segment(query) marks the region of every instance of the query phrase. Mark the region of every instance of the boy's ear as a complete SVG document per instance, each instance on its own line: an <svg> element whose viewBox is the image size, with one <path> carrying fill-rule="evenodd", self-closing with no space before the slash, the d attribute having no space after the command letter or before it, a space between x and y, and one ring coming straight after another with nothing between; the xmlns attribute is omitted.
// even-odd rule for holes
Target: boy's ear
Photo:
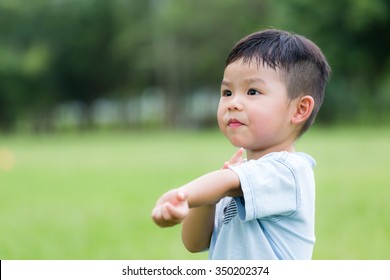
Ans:
<svg viewBox="0 0 390 280"><path fill-rule="evenodd" d="M296 104L295 112L294 113L291 120L293 124L300 124L306 121L310 116L313 110L314 106L314 101L313 97L309 95L302 96L304 97L299 98L297 103Z"/></svg>

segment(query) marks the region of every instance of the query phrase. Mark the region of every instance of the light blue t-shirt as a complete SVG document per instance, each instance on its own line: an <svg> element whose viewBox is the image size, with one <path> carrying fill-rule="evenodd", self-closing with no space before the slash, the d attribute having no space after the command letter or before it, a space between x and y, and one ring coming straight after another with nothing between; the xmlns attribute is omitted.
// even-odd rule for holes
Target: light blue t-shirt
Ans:
<svg viewBox="0 0 390 280"><path fill-rule="evenodd" d="M217 204L214 229L209 250L209 259L261 259L268 260L277 259L311 259L315 240L314 228L315 208L315 185L313 171L315 164L314 159L308 155L303 153L274 152L266 155L257 160L250 160L241 164L228 167L239 175L243 196L235 198L226 197Z"/></svg>

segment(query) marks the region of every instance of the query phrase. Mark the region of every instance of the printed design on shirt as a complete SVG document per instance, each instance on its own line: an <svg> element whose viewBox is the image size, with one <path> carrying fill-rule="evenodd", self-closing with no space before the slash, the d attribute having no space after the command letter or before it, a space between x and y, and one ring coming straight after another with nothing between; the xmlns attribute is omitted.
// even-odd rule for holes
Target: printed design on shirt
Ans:
<svg viewBox="0 0 390 280"><path fill-rule="evenodd" d="M232 199L228 205L228 206L224 208L224 217L222 223L224 224L228 224L237 214L237 207L236 203L234 199Z"/></svg>

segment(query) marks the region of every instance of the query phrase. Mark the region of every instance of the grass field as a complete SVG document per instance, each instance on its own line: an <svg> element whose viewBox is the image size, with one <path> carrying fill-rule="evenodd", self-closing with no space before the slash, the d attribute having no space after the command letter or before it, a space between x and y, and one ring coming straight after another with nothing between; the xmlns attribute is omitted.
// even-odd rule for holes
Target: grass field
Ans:
<svg viewBox="0 0 390 280"><path fill-rule="evenodd" d="M162 132L92 133L57 135L26 135L0 136L0 259L207 259L207 253L193 254L186 252L180 240L180 227L161 229L155 226L150 219L150 213L156 199L167 189L178 186L204 173L218 168L236 150L216 131L202 132ZM317 186L316 234L317 238L313 259L390 259L390 140L390 128L317 128L304 135L297 145L297 150L308 152L317 160L316 174Z"/></svg>

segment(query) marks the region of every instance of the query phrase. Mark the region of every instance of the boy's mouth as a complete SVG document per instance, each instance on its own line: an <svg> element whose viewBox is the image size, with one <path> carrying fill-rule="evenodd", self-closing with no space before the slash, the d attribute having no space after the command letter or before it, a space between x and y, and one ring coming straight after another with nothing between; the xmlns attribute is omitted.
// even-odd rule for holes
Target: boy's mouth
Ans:
<svg viewBox="0 0 390 280"><path fill-rule="evenodd" d="M243 123L236 119L229 119L228 123L228 127L235 128L239 127L243 125Z"/></svg>

